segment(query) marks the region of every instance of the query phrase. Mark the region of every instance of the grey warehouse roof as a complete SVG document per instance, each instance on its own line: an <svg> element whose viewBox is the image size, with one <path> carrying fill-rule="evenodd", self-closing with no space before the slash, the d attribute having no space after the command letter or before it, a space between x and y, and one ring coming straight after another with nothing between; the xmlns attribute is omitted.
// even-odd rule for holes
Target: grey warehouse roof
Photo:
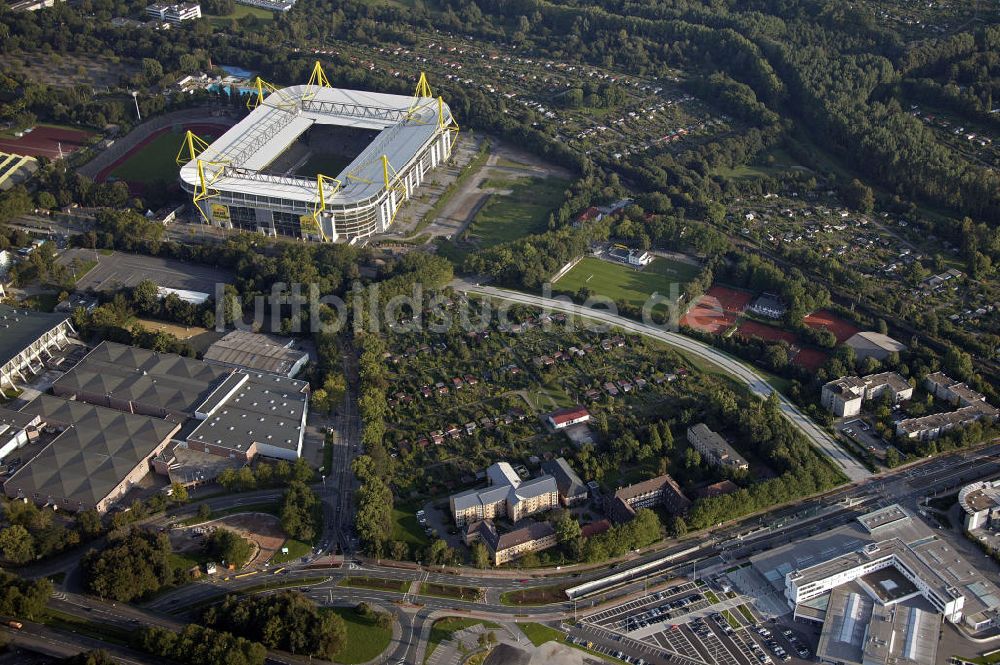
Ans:
<svg viewBox="0 0 1000 665"><path fill-rule="evenodd" d="M46 333L67 321L69 317L64 314L53 314L21 309L16 309L0 304L0 368L27 348Z"/></svg>
<svg viewBox="0 0 1000 665"><path fill-rule="evenodd" d="M26 497L36 494L60 504L65 501L82 503L86 506L94 506L107 497L119 483L161 444L172 436L179 428L179 424L145 416L136 415L42 394L22 409L22 413L40 415L44 422L66 429L14 474L4 484L5 489L12 488Z"/></svg>
<svg viewBox="0 0 1000 665"><path fill-rule="evenodd" d="M306 382L270 374L250 373L249 378L217 409L193 431L187 440L245 450L254 442L292 450L297 450L302 422L307 408L308 394Z"/></svg>
<svg viewBox="0 0 1000 665"><path fill-rule="evenodd" d="M282 375L288 375L298 363L302 362L307 353L289 348L291 340L284 340L263 334L240 331L232 331L211 345L204 355L204 360Z"/></svg>
<svg viewBox="0 0 1000 665"><path fill-rule="evenodd" d="M172 354L160 354L147 350L110 342L102 342L73 368L53 383L57 393L88 393L173 411L182 411L192 415L227 377L232 374L233 370Z"/></svg>

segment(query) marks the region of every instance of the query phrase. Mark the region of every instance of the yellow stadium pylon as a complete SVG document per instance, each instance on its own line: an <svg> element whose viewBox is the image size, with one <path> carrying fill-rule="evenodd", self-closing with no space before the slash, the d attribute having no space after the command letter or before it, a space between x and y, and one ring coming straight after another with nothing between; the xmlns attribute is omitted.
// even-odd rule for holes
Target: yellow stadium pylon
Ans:
<svg viewBox="0 0 1000 665"><path fill-rule="evenodd" d="M268 83L258 76L254 82L255 93L250 95L246 105L248 109L252 110L264 103L266 98L275 93L281 101L272 105L278 108L288 111L294 109L297 105L297 101L285 97L279 89Z"/></svg>
<svg viewBox="0 0 1000 665"><path fill-rule="evenodd" d="M309 79L307 85L311 86L315 85L325 87L332 87L323 69L319 60L315 61L313 70Z"/></svg>
<svg viewBox="0 0 1000 665"><path fill-rule="evenodd" d="M318 196L313 208L312 216L320 235L324 241L328 238L323 230L320 215L326 208L327 196L332 197L339 191L342 186L342 182L338 179L327 176L323 174L317 174L317 184ZM326 188L326 183L332 184L333 188L328 192Z"/></svg>
<svg viewBox="0 0 1000 665"><path fill-rule="evenodd" d="M429 98L434 97L424 72L421 71L414 95L416 97L420 97Z"/></svg>
<svg viewBox="0 0 1000 665"><path fill-rule="evenodd" d="M194 160L209 147L208 143L200 138L191 131L187 130L175 160L178 165L183 165Z"/></svg>

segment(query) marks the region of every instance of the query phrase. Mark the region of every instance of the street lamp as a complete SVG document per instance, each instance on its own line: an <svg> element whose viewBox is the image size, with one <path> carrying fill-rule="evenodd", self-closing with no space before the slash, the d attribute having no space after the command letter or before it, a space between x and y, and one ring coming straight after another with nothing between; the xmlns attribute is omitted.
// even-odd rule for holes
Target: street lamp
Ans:
<svg viewBox="0 0 1000 665"><path fill-rule="evenodd" d="M131 93L133 97L135 105L138 120L140 121L142 120L140 111L139 106L137 100L138 91L132 91Z"/></svg>

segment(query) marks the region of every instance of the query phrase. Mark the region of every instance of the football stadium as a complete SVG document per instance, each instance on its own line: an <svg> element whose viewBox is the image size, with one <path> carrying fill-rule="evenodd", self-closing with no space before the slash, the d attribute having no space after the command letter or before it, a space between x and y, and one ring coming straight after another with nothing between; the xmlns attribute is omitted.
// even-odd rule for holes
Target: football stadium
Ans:
<svg viewBox="0 0 1000 665"><path fill-rule="evenodd" d="M351 241L387 231L402 203L422 184L428 172L449 158L458 127L444 99L434 97L423 73L413 96L347 90L332 87L317 61L308 84L277 89L258 78L248 104L253 110L242 120L209 145L189 132L178 156L182 185L207 223L226 228L322 241Z"/></svg>

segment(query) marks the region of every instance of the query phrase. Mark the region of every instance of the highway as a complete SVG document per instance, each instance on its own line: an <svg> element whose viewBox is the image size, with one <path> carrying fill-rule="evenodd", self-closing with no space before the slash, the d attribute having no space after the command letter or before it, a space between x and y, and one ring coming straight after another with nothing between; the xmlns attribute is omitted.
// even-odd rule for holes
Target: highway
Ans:
<svg viewBox="0 0 1000 665"><path fill-rule="evenodd" d="M547 311L569 314L616 327L629 332L646 336L674 347L687 354L714 364L749 387L752 392L765 398L774 391L773 387L755 371L741 361L707 344L657 326L642 323L602 310L587 308L565 300L544 297L495 287L483 286L456 278L451 285L456 290L520 304L543 308ZM817 425L786 398L779 393L781 411L815 446L822 450L852 483L868 479L872 474L839 445L827 432Z"/></svg>

